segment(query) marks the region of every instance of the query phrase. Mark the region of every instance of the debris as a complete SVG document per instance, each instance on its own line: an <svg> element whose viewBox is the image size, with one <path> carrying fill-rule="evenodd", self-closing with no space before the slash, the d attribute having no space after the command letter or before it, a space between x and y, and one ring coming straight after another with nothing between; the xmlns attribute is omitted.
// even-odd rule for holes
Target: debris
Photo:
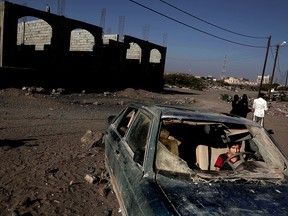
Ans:
<svg viewBox="0 0 288 216"><path fill-rule="evenodd" d="M92 184L96 183L98 179L97 177L90 174L86 174L84 178L86 181Z"/></svg>
<svg viewBox="0 0 288 216"><path fill-rule="evenodd" d="M20 204L23 206L28 207L31 205L31 201L30 197L26 197Z"/></svg>
<svg viewBox="0 0 288 216"><path fill-rule="evenodd" d="M44 171L47 173L56 173L60 170L57 168L50 168Z"/></svg>
<svg viewBox="0 0 288 216"><path fill-rule="evenodd" d="M89 167L85 167L86 170L91 173L91 174L96 172L96 168L88 166Z"/></svg>
<svg viewBox="0 0 288 216"><path fill-rule="evenodd" d="M102 139L104 135L104 133L97 133L97 134L92 131L93 130L88 130L88 132L87 130L85 134L81 139L81 143L85 145L85 146L89 148L99 146L103 145L102 144Z"/></svg>

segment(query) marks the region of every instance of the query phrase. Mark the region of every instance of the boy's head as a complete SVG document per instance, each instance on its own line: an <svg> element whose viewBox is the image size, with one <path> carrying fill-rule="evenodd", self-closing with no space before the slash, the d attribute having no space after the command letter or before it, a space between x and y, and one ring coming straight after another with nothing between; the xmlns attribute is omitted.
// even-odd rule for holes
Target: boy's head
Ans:
<svg viewBox="0 0 288 216"><path fill-rule="evenodd" d="M241 140L239 143L239 141L237 142L232 142L228 143L229 152L233 154L240 152L240 149L242 144Z"/></svg>
<svg viewBox="0 0 288 216"><path fill-rule="evenodd" d="M228 144L228 148L230 148L235 145L240 145L241 148L242 142L243 141L235 141L233 142L229 142Z"/></svg>

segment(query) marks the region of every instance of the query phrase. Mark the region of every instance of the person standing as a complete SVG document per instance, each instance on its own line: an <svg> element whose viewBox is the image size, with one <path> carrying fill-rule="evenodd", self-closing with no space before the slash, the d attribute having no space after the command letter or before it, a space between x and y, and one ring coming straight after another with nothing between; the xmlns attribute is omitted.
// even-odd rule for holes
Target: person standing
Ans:
<svg viewBox="0 0 288 216"><path fill-rule="evenodd" d="M239 96L236 94L235 93L232 103L232 108L230 112L230 114L239 115L239 107L238 109Z"/></svg>
<svg viewBox="0 0 288 216"><path fill-rule="evenodd" d="M268 109L267 102L263 97L264 97L264 93L260 93L257 99L254 99L253 104L253 110L254 114L253 117L253 121L257 122L258 123L263 127L264 125L264 121L265 111L269 110Z"/></svg>
<svg viewBox="0 0 288 216"><path fill-rule="evenodd" d="M246 118L248 113L252 111L249 107L248 102L248 98L246 94L243 94L241 99L239 100L238 105L239 114L238 115L242 117Z"/></svg>

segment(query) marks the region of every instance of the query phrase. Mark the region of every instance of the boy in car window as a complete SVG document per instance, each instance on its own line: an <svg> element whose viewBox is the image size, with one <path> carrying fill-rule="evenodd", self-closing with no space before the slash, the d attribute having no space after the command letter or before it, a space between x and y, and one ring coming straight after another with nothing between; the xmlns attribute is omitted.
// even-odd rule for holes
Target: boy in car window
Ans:
<svg viewBox="0 0 288 216"><path fill-rule="evenodd" d="M223 154L220 154L217 159L214 166L216 171L225 170L232 170L232 167L228 164L230 163L224 163L227 159L235 154L240 152L241 144L241 142L236 142L232 143L228 143L229 151ZM230 161L232 164L238 161L239 159L240 158L236 156L232 158L231 157Z"/></svg>

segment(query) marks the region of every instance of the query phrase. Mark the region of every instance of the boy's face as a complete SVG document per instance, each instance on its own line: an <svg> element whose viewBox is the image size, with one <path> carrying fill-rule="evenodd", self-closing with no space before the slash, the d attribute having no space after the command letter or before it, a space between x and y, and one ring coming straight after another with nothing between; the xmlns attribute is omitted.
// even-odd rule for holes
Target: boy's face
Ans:
<svg viewBox="0 0 288 216"><path fill-rule="evenodd" d="M233 155L240 152L241 144L234 144L234 145L230 147L229 152Z"/></svg>

